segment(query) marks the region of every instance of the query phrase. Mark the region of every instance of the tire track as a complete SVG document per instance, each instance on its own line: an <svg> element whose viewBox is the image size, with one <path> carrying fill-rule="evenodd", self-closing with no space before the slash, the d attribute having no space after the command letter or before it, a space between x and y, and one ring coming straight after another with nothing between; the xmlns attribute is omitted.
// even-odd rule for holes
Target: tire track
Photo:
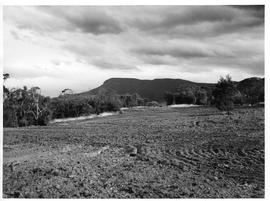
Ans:
<svg viewBox="0 0 270 201"><path fill-rule="evenodd" d="M166 165L175 166L181 169L181 171L189 171L206 172L204 176L206 180L205 182L208 186L212 186L212 182L215 182L220 179L224 178L232 179L242 184L249 183L256 183L259 185L263 185L264 181L264 168L260 168L264 162L264 150L260 150L259 148L251 148L246 145L240 144L240 147L237 147L237 142L236 145L223 145L217 144L209 145L202 145L196 146L196 145L180 147L166 146L149 146L145 145L141 146L139 153L140 155L151 158L159 163Z"/></svg>

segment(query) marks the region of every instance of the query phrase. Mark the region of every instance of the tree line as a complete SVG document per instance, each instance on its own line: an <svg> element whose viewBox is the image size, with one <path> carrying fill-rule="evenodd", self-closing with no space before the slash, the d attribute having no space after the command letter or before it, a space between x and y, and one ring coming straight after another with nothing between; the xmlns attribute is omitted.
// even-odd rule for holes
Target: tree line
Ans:
<svg viewBox="0 0 270 201"><path fill-rule="evenodd" d="M202 87L199 87L195 85L182 85L177 88L176 92L166 92L165 95L166 104L168 105L177 104L193 104L204 105L208 104L211 99L209 98L210 96L207 91L206 88Z"/></svg>
<svg viewBox="0 0 270 201"><path fill-rule="evenodd" d="M165 95L166 105L179 104L187 104L208 105L216 106L223 111L225 105L231 108L235 105L253 105L259 102L264 102L264 86L252 83L253 81L247 80L242 83L238 85L232 81L231 77L228 74L225 78L221 77L213 90L210 90L205 87L201 87L194 85L186 85L188 86L183 85L179 86L175 92L166 92ZM244 82L251 82L249 84Z"/></svg>
<svg viewBox="0 0 270 201"><path fill-rule="evenodd" d="M17 89L8 89L3 84L3 123L4 127L12 127L36 125L47 125L51 119L74 117L83 116L93 114L98 114L109 111L120 111L120 107L149 106L159 106L159 103L143 98L138 93L119 95L113 91L101 88L96 95L86 96L73 94L72 90L68 89L64 89L58 97L52 98L43 96L39 87L33 87L29 89L25 87ZM257 102L264 101L264 88L255 86L255 85L248 90L245 88L240 92L229 75L224 78L222 76L216 85L214 90L210 90L204 87L199 87L195 85L183 85L179 86L176 92L165 92L165 98L167 105L176 104L187 104L210 105L215 105L218 109L229 112L232 110L235 104L241 105L245 103L252 104ZM3 74L4 82L9 78L9 74Z"/></svg>
<svg viewBox="0 0 270 201"><path fill-rule="evenodd" d="M42 95L39 87L33 87L29 89L26 86L18 89L7 89L4 84L3 89L3 121L4 127L12 127L36 125L47 125L51 119L75 117L84 116L92 114L99 114L104 112L119 111L121 107L129 107L146 105L149 100L142 98L138 93L132 94L118 95L113 91L105 89L100 89L97 95L89 96L73 95L72 90L68 89L62 90L59 96L55 98L46 97ZM9 74L3 74L4 82L9 78Z"/></svg>

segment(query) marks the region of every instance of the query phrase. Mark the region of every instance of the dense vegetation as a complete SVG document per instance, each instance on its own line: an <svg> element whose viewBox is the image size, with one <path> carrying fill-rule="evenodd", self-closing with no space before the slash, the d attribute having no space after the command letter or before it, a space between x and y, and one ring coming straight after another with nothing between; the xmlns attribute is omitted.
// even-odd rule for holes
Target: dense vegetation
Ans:
<svg viewBox="0 0 270 201"><path fill-rule="evenodd" d="M182 85L178 87L176 92L172 93L173 92L166 92L165 94L165 98L167 105L178 104L192 104L205 105L210 101L210 97L208 97L207 91L204 87L192 86L188 86Z"/></svg>
<svg viewBox="0 0 270 201"><path fill-rule="evenodd" d="M189 84L179 85L175 92L165 92L165 95L164 95L167 105L178 104L186 104L209 105L216 105L219 109L228 111L225 107L233 109L233 105L252 105L256 104L260 102L264 102L264 79L258 78L250 78L237 82L232 81L228 75L226 78L221 78L218 82L213 89L204 86L190 85ZM227 103L224 103L226 99Z"/></svg>
<svg viewBox="0 0 270 201"><path fill-rule="evenodd" d="M243 103L254 104L260 102L264 102L264 78L258 78L254 77L252 78L248 78L243 80L237 84L237 88L241 94L242 96L242 101Z"/></svg>
<svg viewBox="0 0 270 201"><path fill-rule="evenodd" d="M3 123L4 127L15 127L19 126L40 125L47 125L50 119L51 114L51 110L49 108L50 102L50 98L40 95L40 90L38 87L34 87L28 90L26 86L22 89L15 89L9 90L5 88L4 96L3 109Z"/></svg>
<svg viewBox="0 0 270 201"><path fill-rule="evenodd" d="M148 99L148 101L156 101L160 103L165 102L169 105L173 103L173 96L175 99L175 103L183 103L181 102L193 103L196 98L195 104L206 105L214 105L214 102L212 93L215 88L216 84L204 83L199 83L191 82L186 80L178 79L165 79L143 80L128 78L112 78L107 80L99 87L95 89L83 93L80 95L88 96L97 94L100 88L111 90L115 91L118 94L133 94L137 93L138 94L145 99ZM254 77L246 79L239 82L232 81L240 93L235 94L234 103L239 105L244 104L253 104L259 102L264 102L264 78L259 78ZM184 95L180 93L182 93L182 88L186 91ZM206 102L205 95L205 91L207 94L207 100ZM184 96L186 100L184 102L182 97Z"/></svg>
<svg viewBox="0 0 270 201"><path fill-rule="evenodd" d="M85 96L75 95L68 93L63 93L70 89L64 89L59 96L55 98L46 97L42 96L39 87L34 87L30 89L26 87L10 90L3 85L4 99L3 108L4 110L3 114L4 120L4 127L13 127L35 125L47 125L51 119L74 117L84 116L92 114L98 114L110 111L119 111L121 107L130 107L143 105L147 104L148 100L141 98L139 94L131 94L117 95L114 91L105 89L100 89L96 95L92 96ZM4 78L5 81L9 76L5 75Z"/></svg>

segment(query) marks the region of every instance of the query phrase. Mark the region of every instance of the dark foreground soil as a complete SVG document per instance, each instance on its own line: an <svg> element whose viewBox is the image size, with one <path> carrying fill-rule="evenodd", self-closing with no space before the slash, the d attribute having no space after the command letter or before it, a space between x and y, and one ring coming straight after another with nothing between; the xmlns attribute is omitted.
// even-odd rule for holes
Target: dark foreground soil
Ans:
<svg viewBox="0 0 270 201"><path fill-rule="evenodd" d="M128 110L119 115L89 120L55 124L45 127L36 127L9 129L4 129L3 197L48 198L208 198L259 198L264 197L264 108L248 108L236 109L231 116L225 115L213 108L163 108Z"/></svg>

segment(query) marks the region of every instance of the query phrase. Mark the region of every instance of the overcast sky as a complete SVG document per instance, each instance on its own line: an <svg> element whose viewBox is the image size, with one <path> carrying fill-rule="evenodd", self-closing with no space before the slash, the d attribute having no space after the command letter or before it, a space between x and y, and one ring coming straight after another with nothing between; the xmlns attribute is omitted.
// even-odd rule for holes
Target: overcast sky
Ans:
<svg viewBox="0 0 270 201"><path fill-rule="evenodd" d="M113 77L129 77L143 79L166 78L176 78L185 79L197 82L216 82L220 76L224 76L229 73L235 81L254 76L264 76L264 7L260 6L128 6L41 6L24 7L18 6L5 6L4 11L4 72L9 73L11 77L6 83L7 87L39 86L44 95L57 96L63 88L71 88L75 93L85 91L99 86L107 79Z"/></svg>

